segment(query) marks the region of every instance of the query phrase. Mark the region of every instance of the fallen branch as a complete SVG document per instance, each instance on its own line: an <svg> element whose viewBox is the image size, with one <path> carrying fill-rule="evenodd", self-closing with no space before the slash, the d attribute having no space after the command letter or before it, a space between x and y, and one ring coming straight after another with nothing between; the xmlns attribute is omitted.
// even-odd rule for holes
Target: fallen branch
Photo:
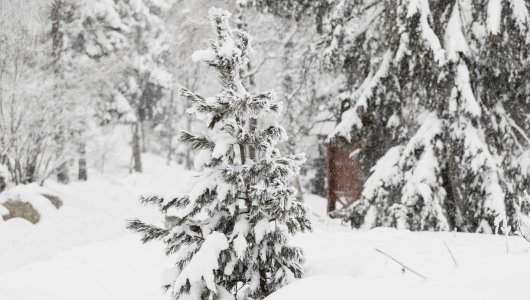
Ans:
<svg viewBox="0 0 530 300"><path fill-rule="evenodd" d="M395 258L384 252L376 248L375 249L376 251L391 259L400 265L405 271L405 269L420 277L425 280L429 279L427 277L412 269Z"/></svg>
<svg viewBox="0 0 530 300"><path fill-rule="evenodd" d="M456 267L457 265L458 267L458 264L451 250L446 242L447 241L443 241L443 242L451 257Z"/></svg>

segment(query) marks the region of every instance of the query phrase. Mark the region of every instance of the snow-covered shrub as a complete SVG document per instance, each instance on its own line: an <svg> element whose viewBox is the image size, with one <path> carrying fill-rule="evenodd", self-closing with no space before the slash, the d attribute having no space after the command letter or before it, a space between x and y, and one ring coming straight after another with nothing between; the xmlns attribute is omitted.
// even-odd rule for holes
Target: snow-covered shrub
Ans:
<svg viewBox="0 0 530 300"><path fill-rule="evenodd" d="M0 10L0 165L7 167L10 180L16 183L25 183L44 180L55 167L55 161L61 160L53 155L57 149L57 144L53 137L57 131L57 126L65 121L59 113L60 106L53 102L53 80L49 75L49 67L50 60L47 42L41 40L46 26L40 16L44 7L41 3L32 5L18 1L3 1Z"/></svg>
<svg viewBox="0 0 530 300"><path fill-rule="evenodd" d="M209 15L216 35L207 49L196 51L192 57L196 61L203 61L215 69L220 77L223 89L213 97L206 98L186 89L181 92L191 103L190 112L207 117L209 130L201 134L182 133L179 139L193 149L200 150L194 165L200 174L186 196L168 200L156 197L144 199L144 202L158 205L163 212L171 210L176 217L172 228L167 229L145 224L137 220L130 223L129 228L142 233L144 242L159 238L167 243L166 253L175 255L177 260L175 267L169 270L165 288L172 290L173 299L262 299L280 287L301 276L304 258L301 249L288 245L288 238L291 234L311 229L304 205L296 200L296 190L290 182L304 159L303 155L282 156L274 145L287 139L284 129L275 123L274 118L281 106L272 92L260 93L250 93L241 84L239 72L242 65L247 61L250 48L250 38L246 32L233 30L228 25L229 13L221 9L212 8ZM250 132L245 125L249 118L257 119L258 126ZM252 160L247 153L251 147L257 154Z"/></svg>

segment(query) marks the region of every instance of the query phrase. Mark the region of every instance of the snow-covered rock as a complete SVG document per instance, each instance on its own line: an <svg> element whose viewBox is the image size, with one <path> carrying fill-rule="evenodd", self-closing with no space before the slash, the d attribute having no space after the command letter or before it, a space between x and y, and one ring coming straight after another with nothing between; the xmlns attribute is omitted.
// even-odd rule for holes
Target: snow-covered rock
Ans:
<svg viewBox="0 0 530 300"><path fill-rule="evenodd" d="M22 218L34 224L45 218L52 216L62 205L61 199L53 192L36 184L29 184L27 185L18 185L0 194L0 214L3 218L5 220L16 218Z"/></svg>

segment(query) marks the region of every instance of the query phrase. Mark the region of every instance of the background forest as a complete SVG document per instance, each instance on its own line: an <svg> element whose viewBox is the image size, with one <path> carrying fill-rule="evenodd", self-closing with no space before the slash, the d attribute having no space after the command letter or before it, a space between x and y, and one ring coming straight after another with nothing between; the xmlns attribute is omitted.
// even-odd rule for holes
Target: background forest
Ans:
<svg viewBox="0 0 530 300"><path fill-rule="evenodd" d="M194 50L205 46L210 26L205 16L210 6L226 7L234 11L237 26L253 32L261 38L253 44L256 49L243 76L250 86L262 89L275 88L282 98L288 99L282 120L293 137L284 147L289 153L301 149L317 153L312 131L318 122L308 121L321 112L329 112L331 92L318 90L322 77L316 78L316 51L312 45L317 38L313 27L259 13L244 6L227 1L51 1L13 1L3 0L0 9L2 13L2 95L2 163L10 174L9 178L16 183L41 182L57 174L59 181L66 183L73 178L87 179L87 165L104 172L106 162L112 158L109 133L118 125L131 126L131 171L142 172L142 153L149 152L160 154L191 169L193 154L184 150L177 140L177 133L181 130L199 129L203 122L190 119L186 113L187 104L176 91L181 87L203 90L211 94L220 87L210 84L215 75L205 67L191 61L191 55Z"/></svg>
<svg viewBox="0 0 530 300"><path fill-rule="evenodd" d="M174 299L350 299L353 294L372 299L501 299L528 295L530 219L530 0L65 0L0 0L0 296L9 300L40 299L159 299L159 285ZM160 281L160 269L170 266ZM338 148L343 157L331 154Z"/></svg>

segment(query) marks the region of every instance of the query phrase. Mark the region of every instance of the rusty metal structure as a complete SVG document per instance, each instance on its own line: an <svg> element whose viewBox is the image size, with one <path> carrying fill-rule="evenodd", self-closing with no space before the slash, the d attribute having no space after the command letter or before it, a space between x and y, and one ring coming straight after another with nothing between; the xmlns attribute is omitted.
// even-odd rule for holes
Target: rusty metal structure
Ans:
<svg viewBox="0 0 530 300"><path fill-rule="evenodd" d="M342 144L327 144L327 167L328 199L327 213L329 213L337 209L348 207L360 198L363 188L360 176L361 168L361 162L350 158L351 153L360 147L360 145Z"/></svg>

